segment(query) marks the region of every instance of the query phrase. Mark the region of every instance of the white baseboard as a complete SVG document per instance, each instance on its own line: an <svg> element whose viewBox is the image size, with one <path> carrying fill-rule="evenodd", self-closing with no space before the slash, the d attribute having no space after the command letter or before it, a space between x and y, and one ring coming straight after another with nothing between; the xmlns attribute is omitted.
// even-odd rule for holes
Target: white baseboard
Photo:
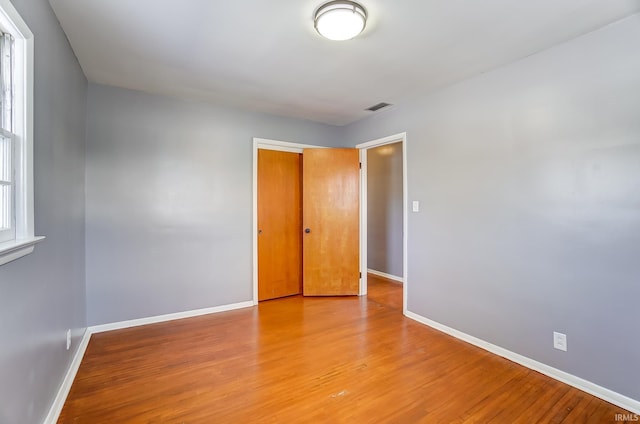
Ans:
<svg viewBox="0 0 640 424"><path fill-rule="evenodd" d="M411 312L409 310L404 314L409 318L447 334L476 346L533 370L541 373L611 403L627 410L635 414L640 414L640 401L628 397L581 378L521 355L454 329Z"/></svg>
<svg viewBox="0 0 640 424"><path fill-rule="evenodd" d="M89 327L86 329L77 351L69 367L47 416L44 421L44 424L56 424L70 390L87 348L92 334L138 326L175 320L192 317L235 310L254 306L253 301L247 301L233 304L182 312L162 315L107 324Z"/></svg>
<svg viewBox="0 0 640 424"><path fill-rule="evenodd" d="M235 310L254 306L253 301L247 301L233 304L223 305L215 307L162 315L151 317L136 319L88 327L92 334L121 329L169 321L198 316Z"/></svg>
<svg viewBox="0 0 640 424"><path fill-rule="evenodd" d="M404 283L404 278L389 274L383 272L370 269L367 270L367 272L380 277L399 282L400 283Z"/></svg>
<svg viewBox="0 0 640 424"><path fill-rule="evenodd" d="M44 424L56 424L58 419L70 390L86 350L88 346L91 335L90 331L86 329L77 350L60 387L48 414L44 421Z"/></svg>

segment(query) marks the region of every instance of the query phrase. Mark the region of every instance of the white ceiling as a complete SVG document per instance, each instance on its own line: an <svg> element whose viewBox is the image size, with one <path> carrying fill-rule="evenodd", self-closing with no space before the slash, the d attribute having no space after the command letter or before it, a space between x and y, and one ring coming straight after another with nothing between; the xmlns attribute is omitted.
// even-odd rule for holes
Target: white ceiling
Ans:
<svg viewBox="0 0 640 424"><path fill-rule="evenodd" d="M363 35L351 41L333 42L321 38L313 29L313 13L323 0L245 0L241 1L199 0L49 0L88 79L93 82L178 97L226 103L242 108L343 126L371 114L363 109L380 102L399 104L417 93L425 93L540 51L640 11L640 0L361 0L370 17Z"/></svg>

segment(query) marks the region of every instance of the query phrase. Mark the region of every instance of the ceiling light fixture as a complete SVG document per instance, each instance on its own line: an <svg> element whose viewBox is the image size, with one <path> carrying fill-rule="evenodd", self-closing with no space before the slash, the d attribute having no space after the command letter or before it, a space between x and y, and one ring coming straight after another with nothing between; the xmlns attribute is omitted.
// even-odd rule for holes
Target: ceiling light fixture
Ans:
<svg viewBox="0 0 640 424"><path fill-rule="evenodd" d="M361 33L364 29L366 24L367 14L363 6L355 2L346 0L338 0L336 1L331 1L319 7L315 14L314 21L314 25L319 34L330 40L339 41L352 39Z"/></svg>

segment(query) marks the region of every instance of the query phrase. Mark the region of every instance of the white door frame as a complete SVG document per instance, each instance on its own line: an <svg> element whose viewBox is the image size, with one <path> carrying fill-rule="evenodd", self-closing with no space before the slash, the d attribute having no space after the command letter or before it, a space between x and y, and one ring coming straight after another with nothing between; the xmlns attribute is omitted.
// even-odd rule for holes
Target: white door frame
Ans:
<svg viewBox="0 0 640 424"><path fill-rule="evenodd" d="M360 228L360 252L362 276L360 284L360 295L367 295L367 272L368 268L367 259L367 153L368 149L399 142L402 143L403 163L403 273L402 277L403 281L403 315L407 313L407 303L408 281L407 275L408 263L408 211L407 204L408 200L407 173L407 139L406 132L404 132L356 145L356 148L360 149L360 160L362 165L360 203L361 207Z"/></svg>
<svg viewBox="0 0 640 424"><path fill-rule="evenodd" d="M258 213L258 177L257 172L258 158L258 149L272 150L296 153L303 153L304 148L326 148L322 146L309 145L254 137L253 140L253 221L252 228L253 250L253 298L252 300L254 305L258 305Z"/></svg>

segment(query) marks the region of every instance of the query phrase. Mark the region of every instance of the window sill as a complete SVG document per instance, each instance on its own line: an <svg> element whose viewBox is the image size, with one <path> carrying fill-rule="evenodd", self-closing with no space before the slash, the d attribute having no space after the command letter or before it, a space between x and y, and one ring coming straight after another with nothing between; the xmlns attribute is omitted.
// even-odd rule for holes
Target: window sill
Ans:
<svg viewBox="0 0 640 424"><path fill-rule="evenodd" d="M45 239L46 238L41 236L0 243L0 266L34 252L33 251L36 244Z"/></svg>

